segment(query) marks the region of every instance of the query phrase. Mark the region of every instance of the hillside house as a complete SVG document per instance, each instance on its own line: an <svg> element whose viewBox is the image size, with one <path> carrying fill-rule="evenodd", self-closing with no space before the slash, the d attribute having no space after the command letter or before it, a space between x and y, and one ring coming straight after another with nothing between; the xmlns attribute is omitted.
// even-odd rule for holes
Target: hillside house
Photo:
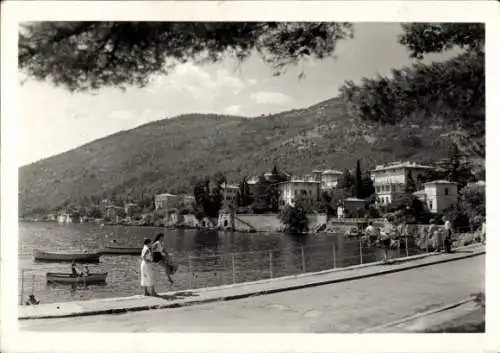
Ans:
<svg viewBox="0 0 500 353"><path fill-rule="evenodd" d="M319 200L321 183L318 181L312 180L305 178L293 178L288 181L280 183L280 208L283 208L287 205L293 205L298 199L302 199L310 206L315 206Z"/></svg>
<svg viewBox="0 0 500 353"><path fill-rule="evenodd" d="M436 180L424 184L424 189L418 191L413 194L422 201L428 208L431 212L436 213L440 212L458 203L458 197L457 184L446 180Z"/></svg>
<svg viewBox="0 0 500 353"><path fill-rule="evenodd" d="M124 209L124 208L117 206L113 205L109 205L105 207L104 212L104 216L114 221L116 220L119 215L123 212L125 212Z"/></svg>
<svg viewBox="0 0 500 353"><path fill-rule="evenodd" d="M336 188L338 184L338 181L342 178L343 172L336 170L326 170L321 173L320 179L321 183L321 188L322 190L326 190L334 188Z"/></svg>
<svg viewBox="0 0 500 353"><path fill-rule="evenodd" d="M134 203L125 203L124 206L124 210L128 217L129 216L130 216L137 212L141 211L140 210L138 205Z"/></svg>
<svg viewBox="0 0 500 353"><path fill-rule="evenodd" d="M155 195L155 210L165 210L167 214L171 208L172 210L176 205L178 200L178 196L176 195L171 194L167 193L162 193L164 194L159 194Z"/></svg>
<svg viewBox="0 0 500 353"><path fill-rule="evenodd" d="M371 176L375 189L375 191L381 205L386 205L396 201L396 199L404 193L410 172L413 180L416 181L418 176L422 175L428 171L434 169L434 167L418 164L414 162L405 161L407 162L394 162L382 165L377 165L376 168L370 171Z"/></svg>

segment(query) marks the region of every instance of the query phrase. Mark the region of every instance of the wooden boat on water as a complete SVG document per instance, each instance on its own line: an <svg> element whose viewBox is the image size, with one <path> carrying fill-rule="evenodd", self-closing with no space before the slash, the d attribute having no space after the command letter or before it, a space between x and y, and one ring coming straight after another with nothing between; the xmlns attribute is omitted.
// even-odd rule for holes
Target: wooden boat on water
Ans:
<svg viewBox="0 0 500 353"><path fill-rule="evenodd" d="M34 250L34 258L36 261L59 262L72 262L74 261L78 263L98 263L100 259L101 254L98 252L80 252L70 253L54 252L50 252L39 250Z"/></svg>
<svg viewBox="0 0 500 353"><path fill-rule="evenodd" d="M47 272L46 275L46 279L48 283L74 284L102 284L106 283L107 272L101 273L90 273L86 275L75 276L70 273L57 273Z"/></svg>
<svg viewBox="0 0 500 353"><path fill-rule="evenodd" d="M108 247L104 247L101 251L101 254L106 255L140 255L142 250L142 248L136 247L122 247L106 246Z"/></svg>

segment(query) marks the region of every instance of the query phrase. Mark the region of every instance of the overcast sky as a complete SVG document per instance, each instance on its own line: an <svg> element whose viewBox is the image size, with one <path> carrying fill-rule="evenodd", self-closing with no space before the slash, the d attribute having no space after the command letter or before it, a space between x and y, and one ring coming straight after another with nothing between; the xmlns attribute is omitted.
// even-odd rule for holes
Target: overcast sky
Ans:
<svg viewBox="0 0 500 353"><path fill-rule="evenodd" d="M152 83L144 89L131 88L124 92L118 89L107 88L94 95L80 93L74 94L42 82L28 81L20 89L21 136L22 146L19 157L19 166L60 153L121 130L127 130L155 120L191 112L231 114L251 117L292 109L306 107L337 95L338 90L345 80L357 81L363 77L373 77L379 73L383 75L388 74L391 68L396 68L411 64L406 48L398 44L397 37L400 31L400 24L356 24L355 37L339 44L335 59L305 63L301 66L288 68L287 74L274 78L270 69L256 56L241 64L229 59L219 64L203 66L196 66L189 63L179 66L172 75L164 77L155 77ZM303 69L306 77L299 80L298 75ZM440 60L443 56L430 56L430 60Z"/></svg>

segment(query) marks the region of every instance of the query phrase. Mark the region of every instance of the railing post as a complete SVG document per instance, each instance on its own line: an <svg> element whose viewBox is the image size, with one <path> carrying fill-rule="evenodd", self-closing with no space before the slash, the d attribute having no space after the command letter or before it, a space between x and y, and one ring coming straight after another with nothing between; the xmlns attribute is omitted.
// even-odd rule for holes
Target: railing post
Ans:
<svg viewBox="0 0 500 353"><path fill-rule="evenodd" d="M360 240L359 244L360 252L360 264L363 264L363 254L362 243Z"/></svg>
<svg viewBox="0 0 500 353"><path fill-rule="evenodd" d="M301 249L302 259L302 270L304 274L306 271L305 255L304 251L304 247L302 245Z"/></svg>
<svg viewBox="0 0 500 353"><path fill-rule="evenodd" d="M406 257L410 256L409 255L408 242L408 237L406 234L405 239L405 247Z"/></svg>
<svg viewBox="0 0 500 353"><path fill-rule="evenodd" d="M333 250L332 252L333 254L333 267L335 270L336 266L336 251L335 242L333 242L333 248L332 246Z"/></svg>
<svg viewBox="0 0 500 353"><path fill-rule="evenodd" d="M233 253L231 254L232 258L232 271L233 283L236 283L236 279L235 262L235 257Z"/></svg>
<svg viewBox="0 0 500 353"><path fill-rule="evenodd" d="M269 259L270 273L270 277L272 280L273 276L273 262L272 251L270 251L269 254Z"/></svg>
<svg viewBox="0 0 500 353"><path fill-rule="evenodd" d="M191 257L189 254L188 259L188 289L192 289L192 275L193 277L192 270L192 266Z"/></svg>
<svg viewBox="0 0 500 353"><path fill-rule="evenodd" d="M35 278L35 274L33 274L32 277L32 287L31 294L34 295Z"/></svg>
<svg viewBox="0 0 500 353"><path fill-rule="evenodd" d="M20 300L20 305L23 305L24 289L24 269L22 269L21 272L21 283Z"/></svg>

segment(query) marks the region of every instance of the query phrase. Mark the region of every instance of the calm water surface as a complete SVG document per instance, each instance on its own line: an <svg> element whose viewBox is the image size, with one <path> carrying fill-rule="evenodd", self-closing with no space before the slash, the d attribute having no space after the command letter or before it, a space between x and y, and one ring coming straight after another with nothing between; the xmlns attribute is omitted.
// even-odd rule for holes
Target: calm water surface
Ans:
<svg viewBox="0 0 500 353"><path fill-rule="evenodd" d="M101 226L90 224L75 224L61 225L53 223L36 223L20 222L19 227L19 252L20 258L19 287L26 296L33 293L44 303L134 295L141 294L139 265L140 261L139 256L119 255L101 256L100 263L88 265L91 272L108 272L107 283L103 285L94 285L73 287L69 285L47 284L45 277L46 272L70 272L70 263L41 263L33 261L33 250L38 249L50 251L63 250L97 250L107 245L134 247L141 247L144 239L148 237L152 238L160 231L165 234L165 246L179 264L179 270L174 276L174 284L170 285L158 267L158 291L189 289L256 280L300 273L304 271L309 272L352 265L360 263L360 248L358 240L345 240L343 236L320 234L301 236L293 236L280 233L249 233L184 230L170 230L148 227ZM381 253L377 248L362 249L364 263L380 259ZM417 250L411 248L412 254Z"/></svg>

